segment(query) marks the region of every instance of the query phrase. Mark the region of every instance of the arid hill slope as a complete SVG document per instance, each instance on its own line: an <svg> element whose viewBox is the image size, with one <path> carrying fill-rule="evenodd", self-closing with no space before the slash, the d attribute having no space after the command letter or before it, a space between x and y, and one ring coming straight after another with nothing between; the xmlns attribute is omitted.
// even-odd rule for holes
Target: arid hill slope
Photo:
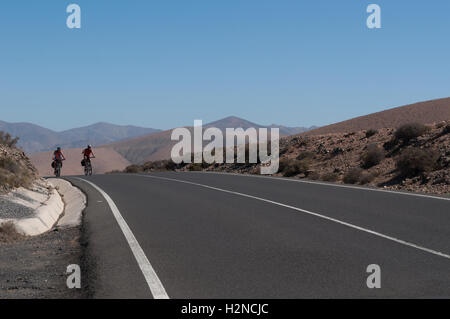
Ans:
<svg viewBox="0 0 450 319"><path fill-rule="evenodd" d="M332 133L348 133L371 129L390 128L396 128L406 123L417 122L424 124L430 124L450 120L450 98L444 98L398 107L375 113L355 118L326 126L311 130L300 135L320 135Z"/></svg>
<svg viewBox="0 0 450 319"><path fill-rule="evenodd" d="M171 141L171 136L172 130L165 130L167 131L160 132L145 136L126 140L124 141L103 145L102 147L114 149L133 164L141 164L150 161L156 161L170 158L171 150L176 143L175 141ZM204 128L213 127L218 128L224 132L226 128L241 128L246 129L250 127L256 128L256 129L265 127L261 125L257 124L232 116L208 124L204 124ZM289 127L279 126L280 130L280 136L286 136L292 134L296 134L303 131L308 130L308 128L297 127L293 128ZM186 127L191 131L192 136L192 127ZM274 125L266 127L274 127Z"/></svg>
<svg viewBox="0 0 450 319"><path fill-rule="evenodd" d="M148 161L152 161L170 158L171 147L176 143L171 140L171 134L172 130L168 130L156 133L149 135L120 142L103 145L102 147L113 150L119 153L131 163L142 163Z"/></svg>

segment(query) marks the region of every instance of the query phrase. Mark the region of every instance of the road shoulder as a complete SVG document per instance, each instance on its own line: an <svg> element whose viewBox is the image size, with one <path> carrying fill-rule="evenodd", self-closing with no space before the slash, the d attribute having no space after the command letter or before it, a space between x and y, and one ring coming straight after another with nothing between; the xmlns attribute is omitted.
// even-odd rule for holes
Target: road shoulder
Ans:
<svg viewBox="0 0 450 319"><path fill-rule="evenodd" d="M87 205L83 217L82 234L82 243L84 250L82 266L82 275L90 298L102 299L106 298L123 299L148 299L152 296L144 277L128 244L104 197L100 193L87 183L80 178L66 178L70 182L75 186L81 189L87 198Z"/></svg>

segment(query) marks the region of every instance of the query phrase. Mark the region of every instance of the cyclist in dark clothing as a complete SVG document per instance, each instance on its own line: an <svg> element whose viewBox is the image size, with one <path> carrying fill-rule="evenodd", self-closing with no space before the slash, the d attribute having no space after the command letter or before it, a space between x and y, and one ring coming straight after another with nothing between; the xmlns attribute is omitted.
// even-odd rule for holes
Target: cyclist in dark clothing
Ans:
<svg viewBox="0 0 450 319"><path fill-rule="evenodd" d="M91 145L87 145L89 146L85 149L84 149L82 153L84 157L84 159L87 164L88 161L89 163L91 158L95 158L94 154L92 150L92 146Z"/></svg>
<svg viewBox="0 0 450 319"><path fill-rule="evenodd" d="M55 176L57 173L57 171L58 165L60 169L62 166L62 161L66 160L66 159L62 152L61 147L58 147L57 150L54 151L53 156L53 166L55 170Z"/></svg>

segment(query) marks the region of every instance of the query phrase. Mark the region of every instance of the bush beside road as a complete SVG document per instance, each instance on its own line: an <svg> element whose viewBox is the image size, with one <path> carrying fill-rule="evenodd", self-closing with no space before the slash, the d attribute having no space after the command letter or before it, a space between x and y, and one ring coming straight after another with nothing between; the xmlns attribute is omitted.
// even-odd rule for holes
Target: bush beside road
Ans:
<svg viewBox="0 0 450 319"><path fill-rule="evenodd" d="M0 194L5 193L15 188L22 187L28 187L35 181L38 176L37 171L23 151L15 147L17 139L12 139L11 136L0 131Z"/></svg>

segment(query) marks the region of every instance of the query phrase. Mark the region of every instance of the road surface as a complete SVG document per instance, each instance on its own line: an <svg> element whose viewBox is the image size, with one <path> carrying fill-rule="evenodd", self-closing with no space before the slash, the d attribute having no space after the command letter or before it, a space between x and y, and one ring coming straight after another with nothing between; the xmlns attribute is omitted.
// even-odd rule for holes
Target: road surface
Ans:
<svg viewBox="0 0 450 319"><path fill-rule="evenodd" d="M104 175L88 177L72 177L66 178L88 195L88 205L84 221L84 229L88 242L84 273L92 291L92 298L282 298L450 298L450 199L429 196L415 196L396 193L282 179L209 173L177 173L169 172L146 175ZM381 288L367 288L367 267L374 264L380 267Z"/></svg>

